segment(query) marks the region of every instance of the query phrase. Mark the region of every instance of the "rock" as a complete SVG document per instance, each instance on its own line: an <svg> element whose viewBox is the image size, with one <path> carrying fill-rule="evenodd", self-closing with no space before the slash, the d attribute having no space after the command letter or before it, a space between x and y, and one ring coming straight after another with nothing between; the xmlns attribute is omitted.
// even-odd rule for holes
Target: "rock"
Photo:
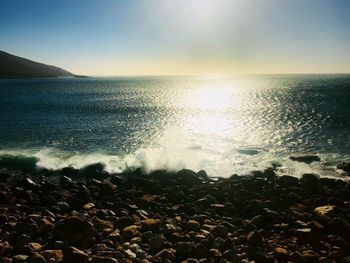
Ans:
<svg viewBox="0 0 350 263"><path fill-rule="evenodd" d="M60 210L60 212L65 213L69 212L70 211L70 207L68 203L66 202L58 202L57 204Z"/></svg>
<svg viewBox="0 0 350 263"><path fill-rule="evenodd" d="M55 224L53 231L55 238L68 240L72 244L83 248L92 244L94 239L95 230L92 224L86 220L82 218L74 217L70 217L59 221Z"/></svg>
<svg viewBox="0 0 350 263"><path fill-rule="evenodd" d="M192 245L188 242L178 242L177 246L176 247L176 254L181 257L187 258L191 253L193 249Z"/></svg>
<svg viewBox="0 0 350 263"><path fill-rule="evenodd" d="M44 257L46 260L47 261L53 261L50 259L56 260L54 261L59 262L63 260L63 251L61 250L45 250L41 252L40 251L40 255Z"/></svg>
<svg viewBox="0 0 350 263"><path fill-rule="evenodd" d="M288 250L282 247L278 247L274 249L274 253L275 257L281 261L282 262L287 262L289 257L289 253Z"/></svg>
<svg viewBox="0 0 350 263"><path fill-rule="evenodd" d="M262 177L266 178L271 181L272 180L273 180L277 177L275 171L271 168L267 168L269 169L265 169L262 175Z"/></svg>
<svg viewBox="0 0 350 263"><path fill-rule="evenodd" d="M189 263L199 263L199 261L193 258L189 258L187 259L185 259L187 260L182 262Z"/></svg>
<svg viewBox="0 0 350 263"><path fill-rule="evenodd" d="M29 256L27 255L15 255L14 257L13 255L13 259L12 257L14 263L25 262L26 262Z"/></svg>
<svg viewBox="0 0 350 263"><path fill-rule="evenodd" d="M350 173L350 162L346 163L343 163L337 164L336 168L337 166L337 170L338 169L342 170L348 173Z"/></svg>
<svg viewBox="0 0 350 263"><path fill-rule="evenodd" d="M256 225L257 226L261 226L263 224L264 220L264 216L260 215L257 215L255 216L250 220L252 224Z"/></svg>
<svg viewBox="0 0 350 263"><path fill-rule="evenodd" d="M214 236L223 238L224 239L228 236L228 232L229 232L228 228L222 225L220 225L215 227L214 227L211 232Z"/></svg>
<svg viewBox="0 0 350 263"><path fill-rule="evenodd" d="M104 171L105 165L101 163L94 163L96 164L92 164L85 167L80 170L80 173L84 176L97 179L102 179L106 178L108 174Z"/></svg>
<svg viewBox="0 0 350 263"><path fill-rule="evenodd" d="M28 243L27 245L25 245L24 249L28 254L34 252L38 252L40 251L42 247L39 243L32 242Z"/></svg>
<svg viewBox="0 0 350 263"><path fill-rule="evenodd" d="M82 208L85 210L89 210L95 207L95 204L93 203L86 203L85 206L84 204Z"/></svg>
<svg viewBox="0 0 350 263"><path fill-rule="evenodd" d="M164 237L157 235L158 236L154 236L150 241L149 246L150 244L150 249L155 251L160 249L163 245L166 240Z"/></svg>
<svg viewBox="0 0 350 263"><path fill-rule="evenodd" d="M255 245L261 245L263 242L263 238L261 232L257 231L253 231L249 233L247 237L247 240L250 244Z"/></svg>
<svg viewBox="0 0 350 263"><path fill-rule="evenodd" d="M138 228L138 226L136 225L133 225L126 227L122 230L121 234L123 238L123 239L128 240L129 240L139 233Z"/></svg>
<svg viewBox="0 0 350 263"><path fill-rule="evenodd" d="M277 181L278 183L279 184L283 186L294 186L299 184L299 179L296 177L291 176L287 175L282 175L284 176L280 176Z"/></svg>
<svg viewBox="0 0 350 263"><path fill-rule="evenodd" d="M323 206L320 206L315 208L314 211L317 214L323 216L332 216L334 214L335 206L333 205L327 205Z"/></svg>
<svg viewBox="0 0 350 263"><path fill-rule="evenodd" d="M174 250L168 249L164 249L162 250L154 256L156 257L154 258L159 258L164 260L168 260L172 262L176 261L175 260L175 255L173 251Z"/></svg>
<svg viewBox="0 0 350 263"><path fill-rule="evenodd" d="M294 161L303 162L309 164L313 162L318 161L316 162L320 161L320 157L316 155L301 155L297 156L290 156L290 159Z"/></svg>
<svg viewBox="0 0 350 263"><path fill-rule="evenodd" d="M41 255L38 253L34 253L36 254L31 255L28 260L29 263L47 263L46 259Z"/></svg>
<svg viewBox="0 0 350 263"><path fill-rule="evenodd" d="M88 261L89 257L87 254L80 250L76 248L71 246L65 251L63 260L64 262L65 263L85 263Z"/></svg>
<svg viewBox="0 0 350 263"><path fill-rule="evenodd" d="M160 224L160 220L158 219L146 219L141 221L142 227L142 229L146 231L150 231L157 232L159 229Z"/></svg>
<svg viewBox="0 0 350 263"><path fill-rule="evenodd" d="M319 261L313 250L305 250L307 251L303 251L302 253L304 261L305 262L310 263L314 263L319 262Z"/></svg>
<svg viewBox="0 0 350 263"><path fill-rule="evenodd" d="M13 249L11 245L7 241L3 241L1 242L0 243L0 258L7 256L9 256L11 253Z"/></svg>
<svg viewBox="0 0 350 263"><path fill-rule="evenodd" d="M128 258L135 259L136 259L136 254L129 249L128 249L124 251Z"/></svg>
<svg viewBox="0 0 350 263"><path fill-rule="evenodd" d="M142 240L147 242L148 241L153 238L153 232L151 231L147 231L143 233L142 236Z"/></svg>
<svg viewBox="0 0 350 263"><path fill-rule="evenodd" d="M236 253L235 253L233 249L228 249L230 250L226 250L223 254L222 252L222 257L230 262L237 263L239 262L239 258Z"/></svg>
<svg viewBox="0 0 350 263"><path fill-rule="evenodd" d="M193 220L189 220L187 223L187 229L191 231L198 231L200 229L200 225L197 221Z"/></svg>
<svg viewBox="0 0 350 263"><path fill-rule="evenodd" d="M319 177L313 174L304 174L300 180L303 186L309 188L313 189L318 188L319 184Z"/></svg>
<svg viewBox="0 0 350 263"><path fill-rule="evenodd" d="M95 219L93 223L96 230L100 232L101 232L106 229L112 229L114 228L114 224L110 221L106 220Z"/></svg>
<svg viewBox="0 0 350 263"><path fill-rule="evenodd" d="M300 241L305 242L315 241L319 240L319 234L315 231L311 229L313 228L301 228L296 230L296 235Z"/></svg>
<svg viewBox="0 0 350 263"><path fill-rule="evenodd" d="M39 230L38 225L34 222L29 222L31 221L25 222L24 221L16 224L16 232L19 234L26 234L30 236L33 236L37 234Z"/></svg>
<svg viewBox="0 0 350 263"><path fill-rule="evenodd" d="M95 256L93 256L92 259L91 263L118 263L118 260L111 257Z"/></svg>
<svg viewBox="0 0 350 263"><path fill-rule="evenodd" d="M177 181L179 184L183 184L189 186L201 182L201 180L198 175L194 172L190 170L186 169L184 169L177 172L176 172L174 176Z"/></svg>

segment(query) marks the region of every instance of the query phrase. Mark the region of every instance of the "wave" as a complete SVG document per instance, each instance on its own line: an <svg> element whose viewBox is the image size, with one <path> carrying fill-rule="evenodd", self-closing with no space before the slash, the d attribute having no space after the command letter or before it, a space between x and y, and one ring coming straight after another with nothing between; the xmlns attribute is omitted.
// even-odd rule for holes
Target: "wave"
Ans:
<svg viewBox="0 0 350 263"><path fill-rule="evenodd" d="M237 149L237 155L225 158L219 153L211 152L199 147L182 147L173 145L166 148L142 148L130 154L122 155L113 155L101 153L87 153L89 154L63 152L52 148L46 148L35 151L33 150L4 150L0 151L0 168L18 169L27 172L34 172L42 169L55 170L59 170L65 167L71 167L79 169L91 164L98 163L104 164L106 171L110 173L119 173L140 168L146 173L161 169L171 171L177 171L186 168L194 171L205 170L209 176L220 177L227 177L235 174L246 175L253 171L262 170L271 167L277 167L278 174L287 174L296 176L300 176L305 173L314 173L323 176L339 176L339 172L335 168L336 163L340 161L342 157L334 154L326 155L321 155L322 162L316 162L309 164L292 161L287 157L279 157L271 153L262 151L253 155L240 153Z"/></svg>

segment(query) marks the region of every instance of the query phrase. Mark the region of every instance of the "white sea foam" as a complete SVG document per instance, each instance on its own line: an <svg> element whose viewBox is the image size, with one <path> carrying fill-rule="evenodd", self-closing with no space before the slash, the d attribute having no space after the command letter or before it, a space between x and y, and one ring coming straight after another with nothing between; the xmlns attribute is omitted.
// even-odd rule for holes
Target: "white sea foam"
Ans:
<svg viewBox="0 0 350 263"><path fill-rule="evenodd" d="M275 164L279 165L278 174L287 174L296 176L300 176L305 173L314 173L323 176L338 176L340 175L333 164L325 162L308 164L299 162L292 161L286 157L277 159L276 156L266 153L259 155L247 156L240 154L226 159L219 156L211 155L211 158L201 149L186 148L179 145L168 145L167 148L142 148L131 154L120 156L100 153L80 154L75 154L60 152L54 149L45 148L35 152L28 150L20 150L0 151L0 158L5 155L18 156L18 162L22 161L20 156L29 156L37 158L36 166L38 169L43 168L54 170L70 166L79 169L87 165L99 162L104 164L107 172L114 173L119 173L126 170L132 170L141 167L146 173L159 169L165 169L171 171L176 171L184 168L191 169L195 171L204 170L211 176L227 177L235 173L243 175L248 174L254 170L262 170ZM321 157L326 159L326 156Z"/></svg>

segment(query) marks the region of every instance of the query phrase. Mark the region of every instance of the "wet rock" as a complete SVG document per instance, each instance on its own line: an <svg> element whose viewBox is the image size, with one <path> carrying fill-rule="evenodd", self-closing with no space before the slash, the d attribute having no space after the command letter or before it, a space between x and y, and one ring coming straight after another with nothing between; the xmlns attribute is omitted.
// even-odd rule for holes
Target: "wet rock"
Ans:
<svg viewBox="0 0 350 263"><path fill-rule="evenodd" d="M314 189L318 188L319 184L319 177L317 175L311 174L304 174L301 179L300 181L303 186L309 188L308 190Z"/></svg>
<svg viewBox="0 0 350 263"><path fill-rule="evenodd" d="M192 171L187 169L183 169L183 170L178 171L174 176L179 184L182 184L190 186L191 185L202 182L201 181L201 180L196 173Z"/></svg>
<svg viewBox="0 0 350 263"><path fill-rule="evenodd" d="M337 170L338 169L342 170L348 173L350 173L350 162L346 163L343 163L337 164L336 168L337 166Z"/></svg>
<svg viewBox="0 0 350 263"><path fill-rule="evenodd" d="M285 186L295 186L299 184L299 179L295 177L287 175L282 175L284 176L280 176L277 181L278 183L279 184Z"/></svg>
<svg viewBox="0 0 350 263"><path fill-rule="evenodd" d="M68 240L70 243L79 247L86 247L92 244L94 239L95 230L92 224L86 220L82 218L74 217L70 217L60 221L56 223L53 232L54 236L59 239Z"/></svg>
<svg viewBox="0 0 350 263"><path fill-rule="evenodd" d="M105 170L104 172L105 166L105 165L101 163L97 163L86 166L79 171L79 173L82 175L91 178L100 179L104 179L108 177L108 174Z"/></svg>
<svg viewBox="0 0 350 263"><path fill-rule="evenodd" d="M298 156L290 156L290 159L294 161L303 162L309 164L316 161L316 162L320 161L320 157L316 155L300 155Z"/></svg>

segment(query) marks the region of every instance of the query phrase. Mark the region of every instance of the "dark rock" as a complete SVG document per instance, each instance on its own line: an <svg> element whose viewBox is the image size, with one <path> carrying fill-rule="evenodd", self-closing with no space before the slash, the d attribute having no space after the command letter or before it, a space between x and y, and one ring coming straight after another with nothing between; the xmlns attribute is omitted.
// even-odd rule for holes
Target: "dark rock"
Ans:
<svg viewBox="0 0 350 263"><path fill-rule="evenodd" d="M226 227L222 225L218 225L220 226L215 226L212 230L211 232L214 236L224 238L224 239L227 238L229 231L230 230Z"/></svg>
<svg viewBox="0 0 350 263"><path fill-rule="evenodd" d="M91 262L92 263L118 263L118 260L111 257L95 256L93 256Z"/></svg>
<svg viewBox="0 0 350 263"><path fill-rule="evenodd" d="M178 242L177 246L176 247L176 254L182 258L188 258L192 252L193 251L193 247L192 247L191 243L187 242Z"/></svg>
<svg viewBox="0 0 350 263"><path fill-rule="evenodd" d="M346 163L343 163L337 164L336 168L337 166L337 170L338 169L342 170L348 173L350 173L350 162Z"/></svg>
<svg viewBox="0 0 350 263"><path fill-rule="evenodd" d="M79 173L86 177L98 179L104 179L108 177L108 173L104 171L105 165L101 163L96 163L94 164L93 164L86 166L79 171Z"/></svg>
<svg viewBox="0 0 350 263"><path fill-rule="evenodd" d="M301 179L300 181L303 186L309 188L309 189L313 189L318 188L319 184L319 177L317 175L311 174L304 174Z"/></svg>
<svg viewBox="0 0 350 263"><path fill-rule="evenodd" d="M193 220L189 220L187 223L187 229L191 231L198 231L200 229L200 225L197 221Z"/></svg>
<svg viewBox="0 0 350 263"><path fill-rule="evenodd" d="M85 263L88 261L89 257L87 254L80 250L74 247L69 247L64 253L63 263Z"/></svg>
<svg viewBox="0 0 350 263"><path fill-rule="evenodd" d="M47 262L45 258L41 255L38 253L34 253L36 254L31 255L28 260L29 263L45 263Z"/></svg>
<svg viewBox="0 0 350 263"><path fill-rule="evenodd" d="M263 237L261 233L262 232L257 231L253 231L248 234L247 239L248 243L252 244L253 245L262 245L263 241Z"/></svg>
<svg viewBox="0 0 350 263"><path fill-rule="evenodd" d="M70 243L79 247L84 247L88 246L92 244L94 239L93 239L95 232L93 225L89 222L82 218L74 217L69 217L69 218L59 221L55 225L53 232L54 236L59 239L68 240Z"/></svg>
<svg viewBox="0 0 350 263"><path fill-rule="evenodd" d="M285 186L294 186L299 184L299 179L295 177L287 175L282 175L284 176L280 176L277 181L278 183L279 184Z"/></svg>
<svg viewBox="0 0 350 263"><path fill-rule="evenodd" d="M156 251L160 249L163 245L166 240L165 238L159 235L157 235L152 238L151 238L149 243L150 249Z"/></svg>
<svg viewBox="0 0 350 263"><path fill-rule="evenodd" d="M59 262L63 260L63 251L61 250L45 250L39 253L41 254L39 255L43 256L46 260L47 261L51 260L51 262L53 258L54 261L53 262Z"/></svg>
<svg viewBox="0 0 350 263"><path fill-rule="evenodd" d="M176 261L175 260L175 256L174 252L170 249L164 249L162 250L154 256L156 257L154 258L159 258L163 260L168 260L172 262Z"/></svg>
<svg viewBox="0 0 350 263"><path fill-rule="evenodd" d="M316 155L302 155L298 156L290 156L290 159L294 161L303 162L309 164L315 161L320 161L320 157Z"/></svg>

